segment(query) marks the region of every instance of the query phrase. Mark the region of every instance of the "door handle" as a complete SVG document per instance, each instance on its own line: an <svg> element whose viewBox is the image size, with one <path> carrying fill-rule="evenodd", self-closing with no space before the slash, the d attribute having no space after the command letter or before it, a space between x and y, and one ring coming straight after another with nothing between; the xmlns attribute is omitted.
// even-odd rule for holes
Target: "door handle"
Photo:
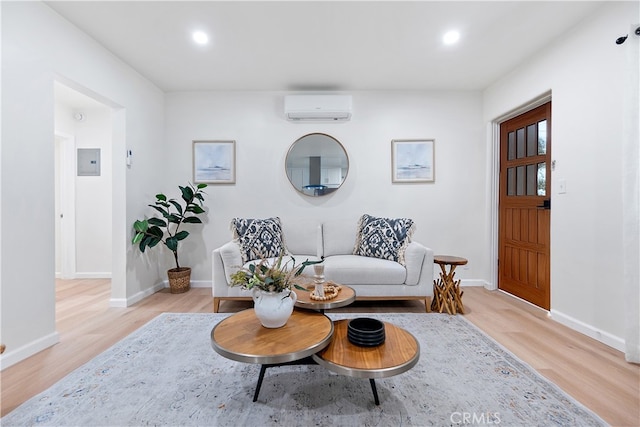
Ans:
<svg viewBox="0 0 640 427"><path fill-rule="evenodd" d="M551 209L551 203L550 199L545 199L547 200L544 200L542 205L537 206L537 208L541 209L545 209L547 210Z"/></svg>

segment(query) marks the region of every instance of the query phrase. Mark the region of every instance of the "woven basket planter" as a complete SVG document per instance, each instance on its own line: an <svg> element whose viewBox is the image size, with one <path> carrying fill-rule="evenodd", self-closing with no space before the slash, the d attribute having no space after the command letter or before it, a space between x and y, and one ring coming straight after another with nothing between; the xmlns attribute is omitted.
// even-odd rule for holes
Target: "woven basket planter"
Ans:
<svg viewBox="0 0 640 427"><path fill-rule="evenodd" d="M191 268L187 267L177 268L171 269L167 271L168 275L170 288L170 292L175 294L187 292L190 288L190 282Z"/></svg>

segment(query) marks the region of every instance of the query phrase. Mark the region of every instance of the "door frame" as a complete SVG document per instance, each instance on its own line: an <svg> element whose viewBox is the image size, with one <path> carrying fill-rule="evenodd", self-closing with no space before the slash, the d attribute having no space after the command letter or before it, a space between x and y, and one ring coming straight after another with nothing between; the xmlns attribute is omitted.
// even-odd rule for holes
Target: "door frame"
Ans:
<svg viewBox="0 0 640 427"><path fill-rule="evenodd" d="M112 243L111 292L110 307L127 307L142 299L143 295L137 299L127 299L127 256L129 245L129 229L127 225L127 171L132 167L126 165L125 160L117 154L129 152L126 148L126 108L104 96L60 74L55 74L54 83L58 83L93 99L111 109L112 119L111 127L112 135L112 159L111 163L112 177L111 201L112 205ZM76 170L75 159L76 154L74 149L73 158L73 176L74 184ZM75 218L74 220L74 243L75 241ZM77 274L74 264L74 274Z"/></svg>
<svg viewBox="0 0 640 427"><path fill-rule="evenodd" d="M490 182L488 186L488 193L490 204L490 282L486 288L490 290L497 290L499 273L498 268L499 244L499 190L500 168L500 125L506 121L553 100L551 91L547 91L538 97L496 118L490 122L488 131L489 135L489 145L490 175Z"/></svg>
<svg viewBox="0 0 640 427"><path fill-rule="evenodd" d="M60 141L59 164L55 166L59 169L59 185L60 207L65 216L60 225L60 236L55 238L60 238L60 253L61 269L60 274L62 279L74 279L76 276L76 240L75 217L75 139L73 135L62 132L55 131L54 136ZM56 243L56 249L58 248L57 241Z"/></svg>

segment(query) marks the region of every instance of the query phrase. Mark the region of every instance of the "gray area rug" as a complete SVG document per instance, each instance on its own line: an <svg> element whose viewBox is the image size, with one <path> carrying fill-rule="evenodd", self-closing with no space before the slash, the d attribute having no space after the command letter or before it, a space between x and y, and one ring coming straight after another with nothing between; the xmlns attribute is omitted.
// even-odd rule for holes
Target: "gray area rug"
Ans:
<svg viewBox="0 0 640 427"><path fill-rule="evenodd" d="M601 419L549 382L462 317L443 314L328 314L332 319L372 317L399 325L415 335L421 346L420 360L412 370L396 376L376 380L381 405L375 406L368 380L337 375L315 365L277 367L268 369L257 402L252 401L260 366L228 360L214 352L210 345L210 332L213 326L229 314L167 314L159 316L51 387L2 418L2 426L46 425L52 426L198 425L203 426L441 426L464 425L543 426L595 426L606 425Z"/></svg>

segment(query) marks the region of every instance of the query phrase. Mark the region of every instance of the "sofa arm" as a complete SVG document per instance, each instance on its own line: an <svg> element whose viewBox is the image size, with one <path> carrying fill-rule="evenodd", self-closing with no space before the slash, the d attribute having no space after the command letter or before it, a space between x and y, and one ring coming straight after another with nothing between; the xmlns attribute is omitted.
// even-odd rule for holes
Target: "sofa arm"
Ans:
<svg viewBox="0 0 640 427"><path fill-rule="evenodd" d="M430 285L433 280L433 250L432 250L417 242L411 242L407 247L405 253L405 264L407 276L406 275L405 285Z"/></svg>
<svg viewBox="0 0 640 427"><path fill-rule="evenodd" d="M231 279L231 275L237 271L243 264L239 245L235 241L231 241L216 249L212 252L212 274L213 284L212 288L214 295L216 286L229 286Z"/></svg>

